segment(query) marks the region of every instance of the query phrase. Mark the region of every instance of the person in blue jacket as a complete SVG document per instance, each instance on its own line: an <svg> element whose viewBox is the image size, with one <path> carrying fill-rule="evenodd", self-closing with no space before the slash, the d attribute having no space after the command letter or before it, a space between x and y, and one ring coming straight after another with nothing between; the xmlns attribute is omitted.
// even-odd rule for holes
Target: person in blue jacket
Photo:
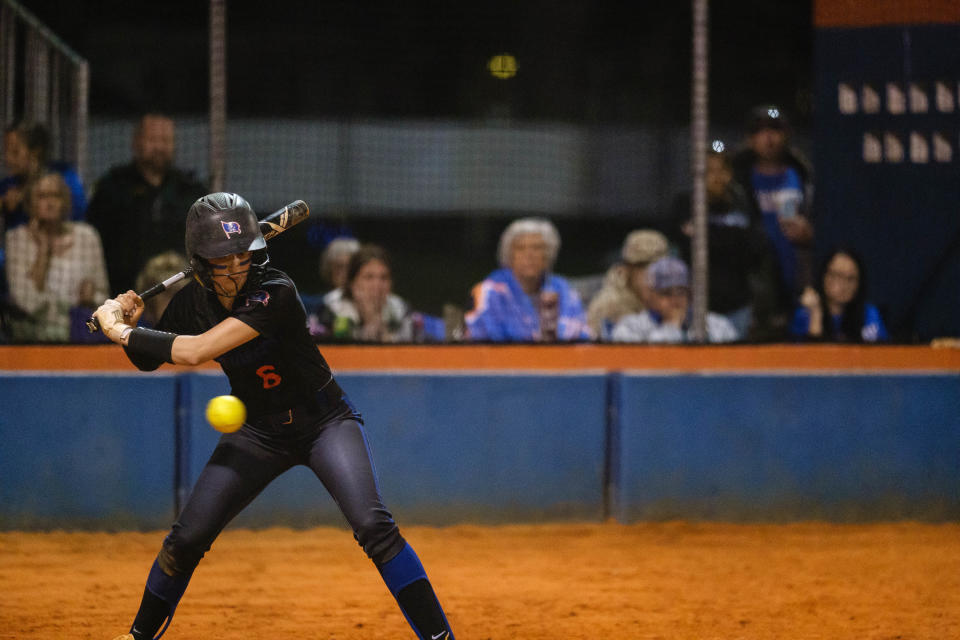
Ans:
<svg viewBox="0 0 960 640"><path fill-rule="evenodd" d="M830 252L822 264L814 287L807 287L802 294L790 328L791 334L796 340L816 340L828 342L847 342L870 343L886 341L890 339L880 312L874 305L866 301L867 282L863 262L856 252L847 248L840 248Z"/></svg>
<svg viewBox="0 0 960 640"><path fill-rule="evenodd" d="M501 266L473 288L474 307L465 317L468 337L474 341L505 342L545 342L589 340L592 336L579 295L566 279L551 272L560 247L559 233L552 223L543 218L523 218L514 221L504 230L499 241L498 258Z"/></svg>

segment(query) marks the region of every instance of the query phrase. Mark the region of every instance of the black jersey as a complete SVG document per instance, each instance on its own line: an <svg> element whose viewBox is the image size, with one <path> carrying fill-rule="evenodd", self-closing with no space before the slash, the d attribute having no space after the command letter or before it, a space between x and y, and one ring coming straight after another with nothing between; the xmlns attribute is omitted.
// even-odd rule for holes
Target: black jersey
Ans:
<svg viewBox="0 0 960 640"><path fill-rule="evenodd" d="M193 281L175 294L155 329L180 334L199 335L229 317L236 318L257 331L259 336L215 358L229 379L233 394L245 403L250 417L279 413L303 403L329 384L333 377L329 366L310 338L306 325L305 310L292 280L283 271L267 268L257 287L236 298L232 311L224 309L216 295ZM141 356L128 351L132 361L141 369L155 369L160 363L146 363Z"/></svg>

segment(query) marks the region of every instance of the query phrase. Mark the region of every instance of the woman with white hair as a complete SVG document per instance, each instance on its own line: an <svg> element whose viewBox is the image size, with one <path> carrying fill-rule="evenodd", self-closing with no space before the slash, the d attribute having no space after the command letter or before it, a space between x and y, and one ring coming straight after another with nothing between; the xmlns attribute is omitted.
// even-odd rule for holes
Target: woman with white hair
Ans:
<svg viewBox="0 0 960 640"><path fill-rule="evenodd" d="M565 279L551 272L560 247L560 236L553 224L543 218L522 218L511 223L501 235L498 251L498 259L501 266L473 289L474 309L465 316L469 339L476 341L515 342L541 342L586 340L592 337L579 296Z"/></svg>
<svg viewBox="0 0 960 640"><path fill-rule="evenodd" d="M334 298L327 298L331 293L339 292L346 282L349 263L351 258L360 248L360 242L355 238L347 236L339 236L330 241L323 253L320 262L320 275L324 282L328 283L330 287L329 293L325 296L324 303L330 303Z"/></svg>

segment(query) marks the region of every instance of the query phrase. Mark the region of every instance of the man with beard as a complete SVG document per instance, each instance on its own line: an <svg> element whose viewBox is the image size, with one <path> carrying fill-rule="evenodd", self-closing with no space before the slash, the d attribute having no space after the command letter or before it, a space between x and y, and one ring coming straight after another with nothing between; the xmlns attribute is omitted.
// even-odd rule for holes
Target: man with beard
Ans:
<svg viewBox="0 0 960 640"><path fill-rule="evenodd" d="M158 113L145 113L137 123L132 142L133 160L129 163L113 167L97 181L87 212L87 219L99 232L102 240L111 290L125 291L132 288L137 274L149 258L165 251L178 249L182 243L182 219L185 211L208 190L194 176L173 166L175 146L175 126L171 117Z"/></svg>

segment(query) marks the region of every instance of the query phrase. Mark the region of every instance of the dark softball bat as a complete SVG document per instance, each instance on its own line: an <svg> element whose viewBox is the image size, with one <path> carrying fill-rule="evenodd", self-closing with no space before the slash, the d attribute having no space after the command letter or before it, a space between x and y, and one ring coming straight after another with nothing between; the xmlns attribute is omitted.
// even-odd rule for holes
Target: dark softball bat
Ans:
<svg viewBox="0 0 960 640"><path fill-rule="evenodd" d="M309 217L309 208L306 202L302 200L296 200L258 221L259 228L266 242ZM168 287L192 275L194 269L188 268L154 285L138 295L142 300L146 300L165 291ZM93 333L99 331L99 322L92 316L85 322L89 332Z"/></svg>

